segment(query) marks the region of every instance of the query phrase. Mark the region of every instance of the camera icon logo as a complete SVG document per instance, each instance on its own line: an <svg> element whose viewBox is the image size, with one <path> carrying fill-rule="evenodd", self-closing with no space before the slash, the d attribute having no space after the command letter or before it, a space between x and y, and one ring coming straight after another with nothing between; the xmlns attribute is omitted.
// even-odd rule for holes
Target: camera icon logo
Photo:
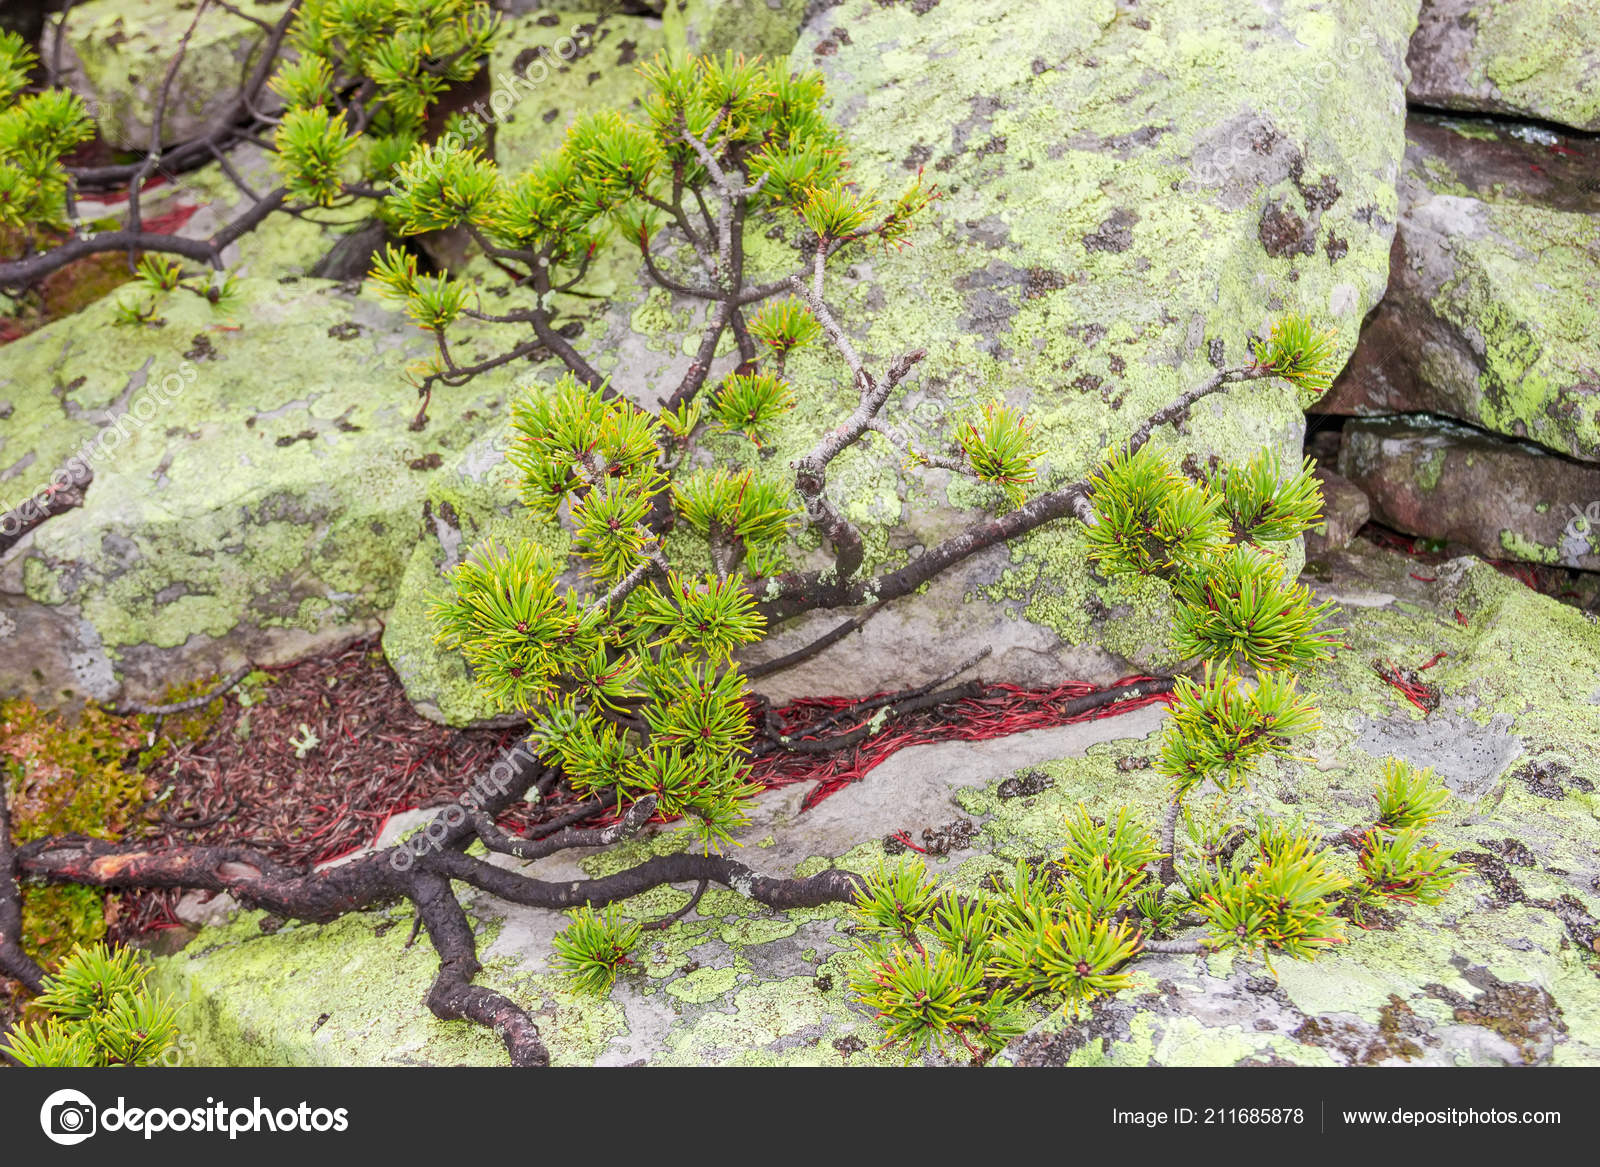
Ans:
<svg viewBox="0 0 1600 1167"><path fill-rule="evenodd" d="M69 1146L78 1144L93 1136L97 1130L97 1107L87 1096L77 1090L63 1089L50 1094L41 1106L40 1121L45 1135L56 1144Z"/></svg>

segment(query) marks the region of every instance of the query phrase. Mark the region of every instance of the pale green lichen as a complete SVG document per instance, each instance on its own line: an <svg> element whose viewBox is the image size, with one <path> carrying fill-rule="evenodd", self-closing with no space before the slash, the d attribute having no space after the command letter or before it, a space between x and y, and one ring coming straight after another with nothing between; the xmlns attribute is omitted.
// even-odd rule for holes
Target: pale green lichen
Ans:
<svg viewBox="0 0 1600 1167"><path fill-rule="evenodd" d="M1592 337L1600 330L1596 269L1600 262L1600 225L1593 216L1560 212L1522 202L1483 204L1485 231L1460 234L1450 241L1454 272L1431 299L1432 310L1482 347L1483 355L1476 385L1462 385L1459 372L1448 363L1436 367L1430 380L1449 396L1458 415L1497 432L1527 438L1577 457L1593 458L1600 454L1600 412L1588 405L1584 385L1593 379Z"/></svg>
<svg viewBox="0 0 1600 1167"><path fill-rule="evenodd" d="M1447 452L1442 446L1433 448L1424 448L1414 463L1413 470L1416 483L1424 491L1431 491L1437 488L1446 460Z"/></svg>
<svg viewBox="0 0 1600 1167"><path fill-rule="evenodd" d="M1600 129L1600 54L1595 50L1600 28L1591 9L1582 5L1528 2L1513 4L1479 3L1471 14L1475 34L1468 83L1487 81L1496 89L1494 108L1527 113L1593 132Z"/></svg>
<svg viewBox="0 0 1600 1167"><path fill-rule="evenodd" d="M43 604L69 606L89 621L114 662L135 651L200 649L207 639L252 635L268 631L302 647L369 627L393 605L432 483L445 478L439 467L478 435L482 417L502 407L505 383L494 377L436 393L430 426L419 434L408 429L415 395L401 374L407 347L415 354L426 341L370 300L345 294L326 281L241 281L238 307L222 314L194 296L172 295L161 306L165 327L117 327L110 299L10 345L0 390L16 407L0 430L0 457L16 495L36 489L77 450L86 450L96 475L87 504L40 529L19 568L25 594ZM393 363L394 382L386 393L375 390L370 371L374 362Z"/></svg>
<svg viewBox="0 0 1600 1167"><path fill-rule="evenodd" d="M1509 529L1505 529L1500 532L1501 547L1506 551L1506 557L1526 562L1553 564L1561 561L1561 553L1559 548L1545 546L1527 538L1521 533Z"/></svg>

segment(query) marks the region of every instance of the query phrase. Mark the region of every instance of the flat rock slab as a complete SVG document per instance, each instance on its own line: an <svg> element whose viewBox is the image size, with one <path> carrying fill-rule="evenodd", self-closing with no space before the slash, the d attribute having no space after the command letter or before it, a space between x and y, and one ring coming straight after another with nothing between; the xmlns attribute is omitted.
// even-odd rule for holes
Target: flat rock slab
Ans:
<svg viewBox="0 0 1600 1167"><path fill-rule="evenodd" d="M1329 834L1371 817L1371 787L1386 752L1438 766L1457 795L1446 820L1429 833L1459 850L1471 870L1436 907L1403 908L1314 962L1259 963L1222 955L1145 957L1134 965L1134 987L1071 1018L1038 1001L1031 1030L995 1059L1002 1064L1600 1064L1600 824L1600 627L1593 618L1533 592L1473 558L1448 561L1422 582L1409 559L1361 544L1328 556L1316 589L1340 603L1350 648L1305 678L1322 705L1324 726L1298 759L1266 766L1227 813L1299 815ZM841 907L777 914L729 891L711 891L682 923L645 941L634 967L605 998L575 996L552 970L550 939L565 919L467 895L488 967L481 978L533 1012L557 1064L872 1064L899 1061L846 983L861 966ZM1063 817L1080 802L1099 815L1126 804L1154 823L1166 785L1146 764L1157 748L1160 708L986 743L909 748L808 813L798 810L804 787L764 794L740 856L765 872L807 874L834 864L867 871L885 858L884 835L904 831L920 845L953 844L920 860L949 884L972 892L1022 859L1053 855L1064 842ZM406 947L407 908L261 934L255 912L201 932L185 951L158 961L158 980L190 1003L184 1020L203 1060L250 1064L504 1064L504 1051L485 1029L434 1020L422 1004L436 959L423 945ZM579 861L555 856L532 867L545 878L595 878L681 845L669 828ZM1373 659L1415 666L1446 652L1425 675L1440 686L1440 709L1426 716L1374 673ZM688 889L660 889L622 904L621 912L643 921L684 905Z"/></svg>

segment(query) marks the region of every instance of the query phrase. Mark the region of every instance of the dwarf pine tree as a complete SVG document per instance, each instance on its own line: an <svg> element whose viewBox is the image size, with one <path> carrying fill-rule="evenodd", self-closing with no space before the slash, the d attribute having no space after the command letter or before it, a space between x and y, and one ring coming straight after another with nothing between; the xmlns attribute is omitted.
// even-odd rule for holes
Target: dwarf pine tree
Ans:
<svg viewBox="0 0 1600 1167"><path fill-rule="evenodd" d="M131 162L91 167L69 164L68 155L97 134L95 123L82 98L62 87L36 82L42 62L16 33L0 33L0 288L20 295L62 266L96 253L127 252L131 268L141 255L164 257L135 271L153 296L183 288L219 303L232 292L227 282L183 269L184 260L220 274L224 249L278 211L302 213L367 201L379 212L392 187L395 169L428 134L428 116L448 89L479 74L501 20L485 0L292 0L274 22L264 23L260 44L226 114L195 140L163 146L163 118L189 38L185 34L160 72L149 142L128 144L143 155ZM157 174L167 176L216 160L244 197L241 210L208 240L149 230L142 216L143 189ZM226 159L227 148L242 141L264 141L281 182L270 190L256 190ZM126 210L114 217L86 221L79 211L80 193L106 189L127 191ZM155 300L125 302L121 319L130 323L153 319ZM208 16L208 5L200 4L188 32Z"/></svg>
<svg viewBox="0 0 1600 1167"><path fill-rule="evenodd" d="M424 400L435 383L458 384L543 348L567 366L557 383L526 391L511 407L517 443L510 454L527 506L571 527L572 557L561 561L530 544L482 547L457 568L434 614L441 642L462 652L486 696L531 718L535 743L576 789L614 808L682 820L705 849L725 847L744 818L754 721L748 681L734 657L786 615L897 598L973 551L1055 520L1084 522L1099 570L1162 578L1178 603L1173 647L1194 666L1177 679L1157 768L1171 780L1170 813L1155 833L1123 813L1107 824L1081 811L1067 823L1064 856L1044 874L1020 865L1008 886L965 899L937 889L920 866L887 868L860 883L855 909L869 958L855 991L881 1016L888 1039L918 1051L955 1041L983 1054L1018 1032L1017 1003L1044 993L1074 1006L1127 985L1126 965L1143 951L1184 946L1151 938L1189 921L1209 928L1189 949L1232 947L1267 956L1308 957L1342 937L1341 904L1431 895L1454 874L1446 855L1392 830L1439 799L1433 780L1396 764L1379 795L1383 815L1360 846L1360 874L1343 874L1321 842L1296 825L1261 824L1255 848L1223 853L1187 804L1200 793L1225 800L1265 757L1287 754L1319 721L1294 672L1331 654L1330 609L1286 577L1282 548L1318 520L1321 500L1309 463L1287 472L1266 452L1196 482L1180 474L1149 439L1205 396L1247 381L1277 377L1315 396L1330 384L1332 336L1295 316L1278 321L1244 367L1225 370L1148 418L1086 482L1038 490L1039 449L1023 412L995 402L954 423L939 454L890 419L891 400L924 354L911 351L875 372L857 351L825 298L829 264L870 244L900 244L937 194L920 180L883 202L851 183L846 143L824 116L822 78L729 56L647 66L648 91L638 116L609 112L577 120L558 149L514 175L475 148L415 151L387 208L404 234L462 227L526 295L519 307L488 314L465 278L421 272L413 255L392 247L372 275L436 341L435 355L411 371ZM655 285L709 306L691 368L654 411L634 403L644 394L605 379L557 326L557 296L579 287L598 248L612 235L632 246ZM936 466L999 487L1000 518L931 550L897 574L867 577L861 536L827 494L828 463L871 433L913 465ZM799 346L830 344L861 398L786 474L694 466L690 454L705 426L742 434L752 442L796 400L785 363ZM639 938L636 926L585 907L557 945L561 960L582 987L605 992ZM784 279L750 283L742 254L745 229L772 225L799 234L800 267ZM497 355L462 364L457 333L477 322L526 326L528 340ZM788 556L801 529L811 528L835 558L821 574L792 571ZM669 556L667 531L699 536L714 570L692 572ZM741 360L726 376L711 378L712 359L730 331ZM562 583L576 567L588 583Z"/></svg>
<svg viewBox="0 0 1600 1167"><path fill-rule="evenodd" d="M8 1036L0 1052L24 1067L95 1067L148 1066L161 1064L178 1039L177 1010L173 1002L145 986L150 970L133 951L98 943L88 948L78 945L49 978L34 1003L45 1011L45 1021L31 1029L18 1029Z"/></svg>

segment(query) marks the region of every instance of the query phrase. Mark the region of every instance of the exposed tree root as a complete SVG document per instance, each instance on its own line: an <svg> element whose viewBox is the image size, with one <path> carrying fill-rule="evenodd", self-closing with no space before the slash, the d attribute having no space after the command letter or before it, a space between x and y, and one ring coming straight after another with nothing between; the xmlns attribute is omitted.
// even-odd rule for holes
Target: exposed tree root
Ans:
<svg viewBox="0 0 1600 1167"><path fill-rule="evenodd" d="M547 1066L550 1057L534 1022L521 1007L503 995L471 983L480 969L471 927L449 884L459 880L513 904L554 909L601 906L674 882L697 885L696 897L713 881L778 909L850 901L859 885L858 876L834 869L805 879L769 878L730 858L682 853L656 857L628 870L590 881L545 882L466 856L465 849L480 838L493 850L530 860L570 848L609 845L643 827L655 809L654 799L641 800L619 823L587 830L566 826L537 840L507 835L493 819L551 773L518 748L503 755L513 774L503 790L489 792L477 813L461 816L457 807L443 809L424 833L433 846L421 854L405 843L371 853L343 865L317 870L282 864L252 849L234 846L144 847L76 836L40 839L12 851L0 790L0 971L37 992L44 974L19 946L20 901L18 877L115 889L178 888L227 893L245 906L312 923L328 923L346 914L403 899L412 901L441 961L426 1001L434 1015L445 1020L469 1020L493 1028L516 1066Z"/></svg>
<svg viewBox="0 0 1600 1167"><path fill-rule="evenodd" d="M36 994L42 988L43 970L21 947L21 903L16 881L16 861L12 848L6 782L0 778L0 974L18 981Z"/></svg>

